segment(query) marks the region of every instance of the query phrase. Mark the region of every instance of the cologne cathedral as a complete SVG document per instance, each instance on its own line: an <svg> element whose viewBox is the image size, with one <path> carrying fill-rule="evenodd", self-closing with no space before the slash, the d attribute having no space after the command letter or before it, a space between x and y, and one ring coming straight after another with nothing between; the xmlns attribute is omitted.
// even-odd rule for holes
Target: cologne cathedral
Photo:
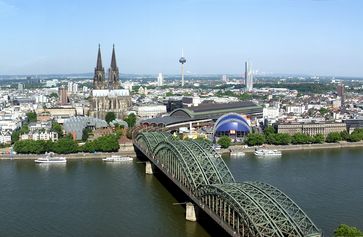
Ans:
<svg viewBox="0 0 363 237"><path fill-rule="evenodd" d="M122 118L126 114L127 110L131 105L131 98L128 90L122 89L119 78L119 70L117 66L116 59L115 48L113 47L110 69L108 71L108 80L105 79L105 71L102 65L101 50L99 45L97 60L97 63L95 69L93 81L93 87L91 99L91 108L90 115L95 117L104 119L107 112L114 112L118 118Z"/></svg>

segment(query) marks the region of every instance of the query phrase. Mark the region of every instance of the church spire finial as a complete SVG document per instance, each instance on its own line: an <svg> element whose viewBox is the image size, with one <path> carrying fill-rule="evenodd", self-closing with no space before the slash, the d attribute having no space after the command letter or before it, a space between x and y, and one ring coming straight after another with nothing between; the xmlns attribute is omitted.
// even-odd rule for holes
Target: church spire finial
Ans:
<svg viewBox="0 0 363 237"><path fill-rule="evenodd" d="M111 61L111 67L114 71L117 67L116 59L115 50L115 45L113 44L112 58Z"/></svg>
<svg viewBox="0 0 363 237"><path fill-rule="evenodd" d="M99 45L98 50L97 62L96 69L99 70L103 70L102 63L101 52L100 45L99 43L98 47Z"/></svg>

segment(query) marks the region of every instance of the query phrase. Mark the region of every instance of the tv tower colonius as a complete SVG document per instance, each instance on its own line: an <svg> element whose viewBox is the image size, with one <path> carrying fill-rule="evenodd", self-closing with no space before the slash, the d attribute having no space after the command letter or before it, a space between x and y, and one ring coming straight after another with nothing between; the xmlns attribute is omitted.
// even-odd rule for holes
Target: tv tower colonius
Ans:
<svg viewBox="0 0 363 237"><path fill-rule="evenodd" d="M181 71L182 81L182 85L180 86L184 87L184 63L186 63L186 58L185 60L183 53L183 49L182 51L182 56L179 60L179 61L181 64Z"/></svg>

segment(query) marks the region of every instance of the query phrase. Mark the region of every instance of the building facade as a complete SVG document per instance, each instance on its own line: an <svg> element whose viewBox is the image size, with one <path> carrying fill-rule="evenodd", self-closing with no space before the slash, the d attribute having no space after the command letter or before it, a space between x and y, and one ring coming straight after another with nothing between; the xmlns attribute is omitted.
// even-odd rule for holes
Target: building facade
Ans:
<svg viewBox="0 0 363 237"><path fill-rule="evenodd" d="M286 133L290 135L293 135L297 133L302 133L307 134L311 136L318 134L322 134L326 137L329 133L334 132L340 132L345 131L347 130L346 125L345 123L280 123L282 124L277 124L277 132L280 133Z"/></svg>
<svg viewBox="0 0 363 237"><path fill-rule="evenodd" d="M108 81L105 80L105 71L102 65L101 51L99 46L97 60L97 64L95 70L93 81L93 89L91 95L91 105L90 116L100 118L104 118L107 112L114 112L118 118L122 118L125 114L127 110L131 105L131 98L128 90L121 89L121 86L119 78L119 70L117 66L116 59L115 48L113 47L110 69L108 71Z"/></svg>

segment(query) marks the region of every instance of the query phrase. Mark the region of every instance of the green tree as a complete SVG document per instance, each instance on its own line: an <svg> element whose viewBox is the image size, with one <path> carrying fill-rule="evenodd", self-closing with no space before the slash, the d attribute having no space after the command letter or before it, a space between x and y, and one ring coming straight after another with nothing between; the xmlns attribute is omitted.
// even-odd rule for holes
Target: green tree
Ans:
<svg viewBox="0 0 363 237"><path fill-rule="evenodd" d="M325 140L325 141L329 143L333 143L338 142L342 140L341 136L339 132L332 132L328 134Z"/></svg>
<svg viewBox="0 0 363 237"><path fill-rule="evenodd" d="M20 136L20 132L18 128L17 130L14 130L11 136L11 142L14 143L18 141Z"/></svg>
<svg viewBox="0 0 363 237"><path fill-rule="evenodd" d="M223 148L228 148L231 144L231 138L227 136L223 136L219 138L217 143Z"/></svg>
<svg viewBox="0 0 363 237"><path fill-rule="evenodd" d="M59 138L62 138L63 136L63 131L62 126L58 123L54 121L52 123L51 130L52 132L56 132L57 133Z"/></svg>
<svg viewBox="0 0 363 237"><path fill-rule="evenodd" d="M363 236L363 232L357 228L355 227L349 226L345 224L341 224L334 232L335 237L361 237Z"/></svg>
<svg viewBox="0 0 363 237"><path fill-rule="evenodd" d="M49 142L40 140L35 141L33 140L21 140L23 141L19 141L15 142L14 147L13 146L15 152L22 154L42 154L50 150Z"/></svg>
<svg viewBox="0 0 363 237"><path fill-rule="evenodd" d="M92 131L92 129L88 127L87 127L83 129L82 134L82 141L87 141L89 137L89 135Z"/></svg>
<svg viewBox="0 0 363 237"><path fill-rule="evenodd" d="M116 116L114 112L107 112L107 115L106 113L105 119L108 124L117 118L116 117Z"/></svg>
<svg viewBox="0 0 363 237"><path fill-rule="evenodd" d="M352 132L348 138L348 141L359 141L363 139L363 129L358 129L360 128L356 129Z"/></svg>
<svg viewBox="0 0 363 237"><path fill-rule="evenodd" d="M345 130L341 132L340 133L342 140L343 140L347 141L349 137L349 133Z"/></svg>
<svg viewBox="0 0 363 237"><path fill-rule="evenodd" d="M37 120L37 114L34 112L30 112L26 113L27 118L29 122L36 122Z"/></svg>
<svg viewBox="0 0 363 237"><path fill-rule="evenodd" d="M271 144L280 145L288 145L291 141L292 139L290 135L285 133L281 133L277 134L270 134L270 135L275 137L275 139L274 143Z"/></svg>
<svg viewBox="0 0 363 237"><path fill-rule="evenodd" d="M360 134L358 133L353 133L349 135L346 139L347 141L352 142L357 142L362 140L362 138Z"/></svg>
<svg viewBox="0 0 363 237"><path fill-rule="evenodd" d="M275 133L275 129L271 126L269 126L264 129L264 133L265 135L274 134Z"/></svg>
<svg viewBox="0 0 363 237"><path fill-rule="evenodd" d="M255 133L251 133L247 135L246 142L247 145L252 146L261 145L265 143L265 137L261 134Z"/></svg>
<svg viewBox="0 0 363 237"><path fill-rule="evenodd" d="M301 133L297 133L292 136L292 138L291 143L294 144L308 144L312 142L312 141L311 137L307 134Z"/></svg>
<svg viewBox="0 0 363 237"><path fill-rule="evenodd" d="M55 153L61 154L65 154L74 153L78 151L78 144L73 140L68 137L60 139L58 141L53 144L52 149Z"/></svg>
<svg viewBox="0 0 363 237"><path fill-rule="evenodd" d="M321 134L317 134L315 135L311 138L311 139L313 143L320 143L320 144L324 142L324 136Z"/></svg>
<svg viewBox="0 0 363 237"><path fill-rule="evenodd" d="M136 115L133 113L129 114L126 118L125 116L124 121L126 121L128 125L129 128L131 128L135 126L136 122Z"/></svg>
<svg viewBox="0 0 363 237"><path fill-rule="evenodd" d="M23 134L29 133L29 127L27 123L23 124L23 125L19 131L21 136L22 133Z"/></svg>
<svg viewBox="0 0 363 237"><path fill-rule="evenodd" d="M90 141L86 142L86 144L82 146L82 150L86 152L93 152L97 151L104 152L115 152L119 150L119 147L118 138L116 135L112 134L113 135L109 135L101 137L98 138L93 141Z"/></svg>
<svg viewBox="0 0 363 237"><path fill-rule="evenodd" d="M165 96L168 97L174 96L175 95L171 92L166 92Z"/></svg>

